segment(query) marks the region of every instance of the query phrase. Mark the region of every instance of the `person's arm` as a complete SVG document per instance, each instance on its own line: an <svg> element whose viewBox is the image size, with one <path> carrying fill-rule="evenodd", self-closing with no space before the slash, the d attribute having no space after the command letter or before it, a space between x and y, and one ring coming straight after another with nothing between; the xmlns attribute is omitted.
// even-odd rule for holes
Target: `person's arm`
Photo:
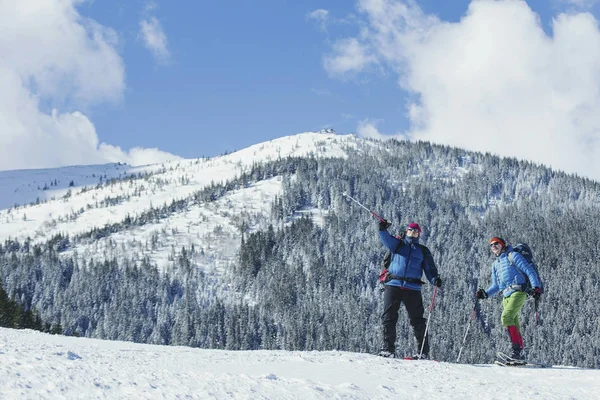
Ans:
<svg viewBox="0 0 600 400"><path fill-rule="evenodd" d="M434 286L438 277L439 279L439 274L432 255L430 251L427 247L422 245L421 247L423 255L424 260L423 261L423 269L428 280Z"/></svg>
<svg viewBox="0 0 600 400"><path fill-rule="evenodd" d="M394 251L397 247L400 241L400 240L391 235L387 230L380 230L379 232L379 236L384 246L386 247L393 253Z"/></svg>

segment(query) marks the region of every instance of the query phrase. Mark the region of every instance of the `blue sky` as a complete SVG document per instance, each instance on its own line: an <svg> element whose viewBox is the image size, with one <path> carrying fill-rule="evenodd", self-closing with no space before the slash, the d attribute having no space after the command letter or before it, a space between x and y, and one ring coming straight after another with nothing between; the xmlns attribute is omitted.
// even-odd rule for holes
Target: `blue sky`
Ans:
<svg viewBox="0 0 600 400"><path fill-rule="evenodd" d="M572 63L587 66L578 76L592 76L600 66L600 50L592 47L600 33L597 28L600 3L596 0L474 0L356 0L211 0L191 2L91 0L24 0L16 4L0 0L0 22L14 30L14 41L0 41L0 54L8 55L4 79L0 81L5 93L0 101L0 143L6 151L0 169L30 168L117 161L139 164L183 157L213 156L285 135L330 128L367 137L420 139L527 159L586 175L585 165L568 161L584 152L591 159L598 158L600 121L594 119L600 100L583 89L600 86L600 81L566 80L565 86L584 88L565 93L561 81ZM555 36L555 22L561 18L566 43L588 43L592 49L574 51L583 59L568 61L571 53ZM527 143L528 151L492 144L489 138L501 135L508 140L519 139L533 131ZM553 104L528 110L529 114L506 124L516 112L505 105L528 99L517 111L557 96ZM552 122L553 135L544 135L550 127L536 123L564 111L564 118ZM575 141L585 146L564 151L565 144ZM494 31L494 15L504 15ZM551 71L538 83L540 70ZM454 102L464 97L470 98L459 107ZM517 66L525 56L523 72ZM497 54L482 54L497 47ZM509 67L493 69L505 61ZM510 85L522 79L528 84Z"/></svg>

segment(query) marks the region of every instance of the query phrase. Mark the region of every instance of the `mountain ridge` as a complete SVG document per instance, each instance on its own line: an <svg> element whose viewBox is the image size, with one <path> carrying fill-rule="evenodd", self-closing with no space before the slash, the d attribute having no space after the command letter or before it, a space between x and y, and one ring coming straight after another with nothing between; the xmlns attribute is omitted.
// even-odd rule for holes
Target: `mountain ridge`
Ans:
<svg viewBox="0 0 600 400"><path fill-rule="evenodd" d="M121 164L110 164L103 166L88 166L29 171L34 178L26 185L41 184L48 185L47 181L59 182L51 192L51 198L40 204L29 204L0 211L0 221L4 222L0 228L0 237L23 240L29 237L35 243L57 234L72 236L109 224L118 223L127 217L135 215L155 205L160 205L187 198L211 184L231 180L250 169L254 163L271 161L282 157L312 155L319 157L345 157L344 146L355 146L357 138L352 135L339 135L329 132L309 132L280 138L254 145L236 152L208 159L190 159L139 167L131 167ZM166 227L158 226L156 230L172 230L183 231L184 220ZM273 181L261 198L272 198L279 189ZM91 186L81 185L75 179L91 175L97 179ZM197 209L198 215L186 215L184 219L204 218ZM156 257L157 261L168 258L163 254ZM175 247L192 243L176 242ZM5 172L4 176L16 174L13 172ZM191 237L202 233L190 232ZM0 172L0 184L4 181ZM234 196L233 202L240 203ZM119 235L113 235L118 242ZM4 187L5 193L11 189ZM217 215L216 220L224 220ZM32 191L31 196L39 194ZM19 176L26 171L19 171ZM42 173L43 179L37 178Z"/></svg>

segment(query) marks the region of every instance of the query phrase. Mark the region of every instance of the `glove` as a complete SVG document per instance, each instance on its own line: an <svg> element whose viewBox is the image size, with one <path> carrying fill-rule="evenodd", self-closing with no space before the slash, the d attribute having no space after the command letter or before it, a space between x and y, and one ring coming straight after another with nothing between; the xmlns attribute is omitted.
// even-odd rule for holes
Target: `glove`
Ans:
<svg viewBox="0 0 600 400"><path fill-rule="evenodd" d="M539 299L542 293L542 291L540 287L535 287L533 290L532 294L531 294L534 299Z"/></svg>
<svg viewBox="0 0 600 400"><path fill-rule="evenodd" d="M380 274L379 277L379 282L383 284L387 282L388 280L388 269L383 269Z"/></svg>
<svg viewBox="0 0 600 400"><path fill-rule="evenodd" d="M440 277L439 276L435 278L433 284L438 287L438 288L442 286L442 281Z"/></svg>
<svg viewBox="0 0 600 400"><path fill-rule="evenodd" d="M384 219L379 221L378 226L380 231L384 231L388 229L391 225L391 223Z"/></svg>
<svg viewBox="0 0 600 400"><path fill-rule="evenodd" d="M479 288L476 293L476 298L479 299L487 299L488 297L488 296L486 292L483 288Z"/></svg>

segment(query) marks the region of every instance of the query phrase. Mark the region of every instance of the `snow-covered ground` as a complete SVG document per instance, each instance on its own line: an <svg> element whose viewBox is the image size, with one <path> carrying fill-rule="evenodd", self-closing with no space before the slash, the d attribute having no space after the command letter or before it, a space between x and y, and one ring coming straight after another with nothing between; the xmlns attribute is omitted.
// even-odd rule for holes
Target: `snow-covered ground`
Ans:
<svg viewBox="0 0 600 400"><path fill-rule="evenodd" d="M392 360L366 354L341 352L227 351L148 345L49 335L27 330L22 331L0 328L0 399L9 399L278 399L541 399L598 399L600 391L600 371L557 366L549 369L508 368L492 365L461 365L441 362Z"/></svg>

